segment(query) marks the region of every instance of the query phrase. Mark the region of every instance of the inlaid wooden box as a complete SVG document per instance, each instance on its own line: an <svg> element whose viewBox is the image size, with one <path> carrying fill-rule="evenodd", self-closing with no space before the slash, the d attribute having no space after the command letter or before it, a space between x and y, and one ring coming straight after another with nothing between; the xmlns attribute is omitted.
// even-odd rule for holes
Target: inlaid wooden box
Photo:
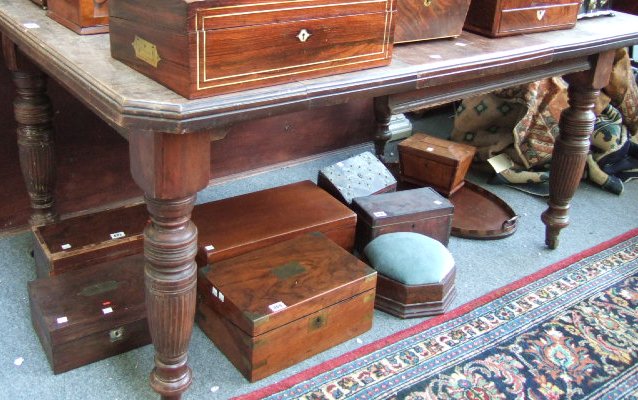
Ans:
<svg viewBox="0 0 638 400"><path fill-rule="evenodd" d="M256 381L361 334L370 329L372 325L376 278L376 272L358 259L320 234L311 233L208 266L199 270L198 285L198 323L204 332L249 381Z"/></svg>
<svg viewBox="0 0 638 400"><path fill-rule="evenodd" d="M187 98L197 98L385 65L389 64L392 51L396 5L394 0L286 0L274 2L259 0L205 0L201 1L171 0L156 0L150 8L148 3L131 0L110 0L110 29L112 56Z"/></svg>
<svg viewBox="0 0 638 400"><path fill-rule="evenodd" d="M144 286L144 260L141 254L113 260L70 273L48 278L41 278L28 283L28 289L32 323L55 374L60 373L148 344L151 340L147 325Z"/></svg>
<svg viewBox="0 0 638 400"><path fill-rule="evenodd" d="M192 214L192 219L198 228L198 247L197 264L201 266L219 261L282 241L310 231L319 231L348 251L352 251L354 246L356 223L356 214L325 191L309 180L255 192L196 206Z"/></svg>
<svg viewBox="0 0 638 400"><path fill-rule="evenodd" d="M494 37L506 36L525 33L573 28L576 23L579 10L582 0L472 0L469 9L464 28L487 36Z"/></svg>
<svg viewBox="0 0 638 400"><path fill-rule="evenodd" d="M79 34L93 34L109 32L109 0L45 0L44 3L48 9L47 14L52 19Z"/></svg>
<svg viewBox="0 0 638 400"><path fill-rule="evenodd" d="M358 218L355 245L360 254L367 244L376 237L384 234L396 232L413 232L420 233L435 239L447 247L451 230L451 225L454 208L451 202L429 187L420 188L357 198L353 201L352 208L357 214Z"/></svg>
<svg viewBox="0 0 638 400"><path fill-rule="evenodd" d="M79 269L93 264L119 258L128 255L143 252L143 231L149 218L145 203L139 205L122 207L60 221L54 224L32 227L34 238L34 254L37 277L45 277Z"/></svg>
<svg viewBox="0 0 638 400"><path fill-rule="evenodd" d="M422 133L417 133L398 144L399 157L402 180L408 182L424 186L430 186L446 196L452 194L463 186L465 176L471 164L475 151L475 147L442 139Z"/></svg>
<svg viewBox="0 0 638 400"><path fill-rule="evenodd" d="M455 37L460 35L464 24L470 3L470 0L398 0L397 5L398 12L394 38L396 43L401 43L435 39L442 38Z"/></svg>

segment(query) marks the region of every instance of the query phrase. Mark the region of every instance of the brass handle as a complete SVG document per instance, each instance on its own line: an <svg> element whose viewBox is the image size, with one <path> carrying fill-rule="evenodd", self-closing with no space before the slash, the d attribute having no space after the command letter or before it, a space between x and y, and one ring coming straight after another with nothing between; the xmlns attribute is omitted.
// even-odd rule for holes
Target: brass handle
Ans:
<svg viewBox="0 0 638 400"><path fill-rule="evenodd" d="M423 0L423 4L425 7L429 7L432 3L432 0Z"/></svg>
<svg viewBox="0 0 638 400"><path fill-rule="evenodd" d="M306 29L301 29L297 36L296 37L302 42L306 42L311 35Z"/></svg>
<svg viewBox="0 0 638 400"><path fill-rule="evenodd" d="M121 327L111 330L109 333L109 337L111 342L116 342L122 340L124 336L125 331L125 327Z"/></svg>

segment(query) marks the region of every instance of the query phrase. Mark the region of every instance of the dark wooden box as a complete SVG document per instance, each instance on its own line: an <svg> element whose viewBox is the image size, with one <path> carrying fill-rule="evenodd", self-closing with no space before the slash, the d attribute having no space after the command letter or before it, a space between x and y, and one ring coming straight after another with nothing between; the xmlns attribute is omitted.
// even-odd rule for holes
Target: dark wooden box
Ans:
<svg viewBox="0 0 638 400"><path fill-rule="evenodd" d="M109 7L108 0L45 0L44 3L48 9L47 14L52 19L79 34L93 34L109 32Z"/></svg>
<svg viewBox="0 0 638 400"><path fill-rule="evenodd" d="M454 208L451 202L429 187L421 188L381 194L358 198L354 199L352 206L358 217L355 245L360 254L367 244L376 237L385 234L395 232L413 232L420 233L433 238L447 246L449 239Z"/></svg>
<svg viewBox="0 0 638 400"><path fill-rule="evenodd" d="M365 152L324 168L319 171L317 184L345 204L349 206L354 198L375 194L395 191L397 186L397 180L388 169L376 156L369 152Z"/></svg>
<svg viewBox="0 0 638 400"><path fill-rule="evenodd" d="M397 20L395 30L395 43L401 43L460 36L468 10L470 4L470 0L398 0L397 7Z"/></svg>
<svg viewBox="0 0 638 400"><path fill-rule="evenodd" d="M401 174L401 180L415 184L426 186L431 186L439 192L447 196L453 193L463 186L465 176L471 164L475 151L475 147L442 139L421 133L417 133L398 144L399 157Z"/></svg>
<svg viewBox="0 0 638 400"><path fill-rule="evenodd" d="M456 295L455 279L456 275L456 269L454 266L447 275L439 282L420 285L407 285L378 273L378 279L376 296L375 301L375 307L380 310L401 318L411 318L422 317L440 314L445 312Z"/></svg>
<svg viewBox="0 0 638 400"><path fill-rule="evenodd" d="M126 257L91 266L73 273L38 279L28 283L28 289L32 323L55 374L67 371L147 344L151 342L147 324L144 288L144 260L141 254Z"/></svg>
<svg viewBox="0 0 638 400"><path fill-rule="evenodd" d="M356 214L325 191L309 180L295 183L196 206L192 214L192 219L198 228L198 240L199 246L197 260L199 266L219 261L279 242L310 231L319 231L348 251L352 251L354 246L356 223Z"/></svg>
<svg viewBox="0 0 638 400"><path fill-rule="evenodd" d="M49 225L37 226L33 228L34 242L34 255L36 266L37 277L45 277L79 269L89 265L141 252L143 248L143 231L148 219L148 213L145 204L122 207L68 219Z"/></svg>
<svg viewBox="0 0 638 400"><path fill-rule="evenodd" d="M277 372L340 343L355 337L370 329L372 325L376 279L376 272L358 259L319 233L311 233L199 269L198 282L198 322L201 328L244 376L252 382Z"/></svg>
<svg viewBox="0 0 638 400"><path fill-rule="evenodd" d="M375 67L389 64L391 58L396 8L395 2L391 0L370 1L366 0L340 1L318 0L310 2L291 0L278 1L216 0L189 1L185 0L157 0L152 3L130 0L110 0L110 29L112 56L187 98L195 98Z"/></svg>
<svg viewBox="0 0 638 400"><path fill-rule="evenodd" d="M506 36L525 33L571 28L575 25L580 6L582 0L472 0L465 23L464 29L492 37Z"/></svg>

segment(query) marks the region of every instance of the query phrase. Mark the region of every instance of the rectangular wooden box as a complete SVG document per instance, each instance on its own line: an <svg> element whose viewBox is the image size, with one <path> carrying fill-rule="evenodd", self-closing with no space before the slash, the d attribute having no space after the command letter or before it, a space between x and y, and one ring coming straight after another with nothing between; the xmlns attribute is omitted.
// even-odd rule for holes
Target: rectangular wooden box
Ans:
<svg viewBox="0 0 638 400"><path fill-rule="evenodd" d="M144 261L142 255L134 255L98 264L69 274L37 279L28 283L28 289L32 323L55 374L60 373L151 343L147 325L144 286Z"/></svg>
<svg viewBox="0 0 638 400"><path fill-rule="evenodd" d="M109 32L109 7L108 0L45 0L46 7L48 8L47 16L70 29L79 34L93 34Z"/></svg>
<svg viewBox="0 0 638 400"><path fill-rule="evenodd" d="M372 325L376 278L376 272L358 259L319 233L310 233L299 237L213 264L199 270L198 285L198 322L201 328L242 374L252 382L263 378L369 330Z"/></svg>
<svg viewBox="0 0 638 400"><path fill-rule="evenodd" d="M45 277L79 269L89 265L141 252L143 248L143 231L149 218L145 203L139 205L122 207L60 221L54 224L32 227L34 238L34 255L36 267L36 273L38 277Z"/></svg>
<svg viewBox="0 0 638 400"><path fill-rule="evenodd" d="M431 186L440 193L449 196L463 186L465 176L471 164L475 151L475 147L442 139L421 133L417 133L398 144L399 159L401 172L401 180L424 186Z"/></svg>
<svg viewBox="0 0 638 400"><path fill-rule="evenodd" d="M352 208L358 215L355 244L356 249L362 254L365 247L369 242L378 236L389 233L398 232L413 232L420 233L435 239L447 246L449 239L454 208L451 202L429 187L407 190L364 197L354 199Z"/></svg>
<svg viewBox="0 0 638 400"><path fill-rule="evenodd" d="M324 189L346 205L351 204L353 198L374 194L395 191L397 186L397 180L388 169L376 156L369 152L364 152L347 159L321 169L319 172L317 181L319 186Z"/></svg>
<svg viewBox="0 0 638 400"><path fill-rule="evenodd" d="M470 4L470 0L398 0L397 7L397 18L394 37L395 43L402 43L460 36L468 10Z"/></svg>
<svg viewBox="0 0 638 400"><path fill-rule="evenodd" d="M192 213L192 219L198 228L198 248L197 262L199 266L219 261L282 241L307 232L318 231L348 251L352 251L354 246L356 223L356 214L325 191L309 180L246 194L197 206Z"/></svg>
<svg viewBox="0 0 638 400"><path fill-rule="evenodd" d="M197 98L231 92L386 65L391 61L396 6L394 0L288 0L273 2L261 0L206 0L193 2L184 0L157 0L151 3L129 0L110 0L110 32L112 56L187 98Z"/></svg>
<svg viewBox="0 0 638 400"><path fill-rule="evenodd" d="M471 31L492 37L506 36L525 33L571 28L575 25L580 6L582 0L472 0L469 9L464 28Z"/></svg>

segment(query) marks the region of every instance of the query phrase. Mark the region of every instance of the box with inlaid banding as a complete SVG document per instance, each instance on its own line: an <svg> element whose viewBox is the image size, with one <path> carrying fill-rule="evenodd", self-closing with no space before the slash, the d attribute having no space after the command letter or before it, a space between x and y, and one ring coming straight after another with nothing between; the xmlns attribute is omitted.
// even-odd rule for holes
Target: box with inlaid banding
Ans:
<svg viewBox="0 0 638 400"><path fill-rule="evenodd" d="M114 57L187 98L196 98L386 65L390 62L397 0L294 0L270 1L244 0L210 0L196 1L174 0L158 0L151 3L128 0L115 0L110 2L110 26L111 52Z"/></svg>

